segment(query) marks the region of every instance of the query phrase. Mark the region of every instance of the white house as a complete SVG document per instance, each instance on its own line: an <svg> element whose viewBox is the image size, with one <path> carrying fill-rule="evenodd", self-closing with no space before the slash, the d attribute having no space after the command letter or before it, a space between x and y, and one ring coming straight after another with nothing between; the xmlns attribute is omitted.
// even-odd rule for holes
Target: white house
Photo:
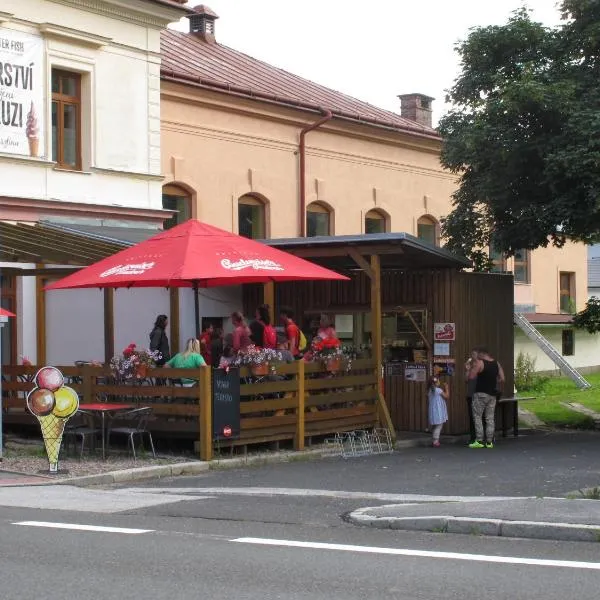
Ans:
<svg viewBox="0 0 600 600"><path fill-rule="evenodd" d="M44 282L39 275L15 276L14 268L33 270L53 253L67 264L86 264L94 254L85 253L94 246L119 247L91 235L89 244L67 233L34 224L44 223L86 227L102 226L117 240L138 240L151 234L171 213L162 208L160 116L160 32L189 11L181 5L186 0L2 0L0 7L0 240L0 272L2 305L19 314L4 336L2 359L13 363L18 355L60 364L71 363L76 359L104 359L103 294L96 291L47 293L44 305L39 305L39 291ZM168 311L168 291L155 289L143 295L115 293L116 347L134 341L147 344L147 334L155 314ZM46 342L40 341L40 330L45 328ZM86 340L83 357L80 341Z"/></svg>

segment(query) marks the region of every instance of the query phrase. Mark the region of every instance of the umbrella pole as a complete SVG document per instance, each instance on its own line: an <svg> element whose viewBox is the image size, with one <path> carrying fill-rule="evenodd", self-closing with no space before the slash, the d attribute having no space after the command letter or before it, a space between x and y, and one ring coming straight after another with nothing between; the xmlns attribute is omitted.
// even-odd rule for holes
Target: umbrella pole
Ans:
<svg viewBox="0 0 600 600"><path fill-rule="evenodd" d="M200 327L200 315L199 304L198 285L198 281L194 279L193 284L194 299L195 319L195 325L196 329L195 336L200 336L201 332Z"/></svg>

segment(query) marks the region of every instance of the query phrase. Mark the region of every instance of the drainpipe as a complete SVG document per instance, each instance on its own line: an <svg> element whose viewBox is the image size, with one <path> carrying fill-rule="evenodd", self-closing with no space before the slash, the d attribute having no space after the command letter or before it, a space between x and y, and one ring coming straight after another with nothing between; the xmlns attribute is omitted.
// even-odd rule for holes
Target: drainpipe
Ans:
<svg viewBox="0 0 600 600"><path fill-rule="evenodd" d="M300 199L300 237L306 237L306 220L305 216L306 208L306 184L305 175L306 167L305 144L305 138L307 133L318 128L325 123L333 118L332 112L327 109L320 109L324 116L320 119L312 124L302 129L300 133L299 150L299 177Z"/></svg>

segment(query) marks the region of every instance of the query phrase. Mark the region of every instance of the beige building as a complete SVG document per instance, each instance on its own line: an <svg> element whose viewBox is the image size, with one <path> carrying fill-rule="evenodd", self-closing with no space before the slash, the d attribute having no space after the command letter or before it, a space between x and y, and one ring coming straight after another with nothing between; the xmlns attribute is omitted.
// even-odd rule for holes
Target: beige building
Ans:
<svg viewBox="0 0 600 600"><path fill-rule="evenodd" d="M162 39L161 93L163 196L163 208L178 211L172 222L194 217L253 238L328 235L403 231L439 245L439 220L451 210L451 196L457 185L455 177L440 166L441 139L431 125L431 98L418 93L399 96L399 114L386 111L276 68L218 43L217 16L203 5L190 18L190 32L164 31ZM551 320L554 345L564 356L577 356L577 366L595 365L595 339L574 334L569 325L571 311L583 308L586 299L587 257L584 245L568 243L565 247L523 251L505 261L492 253L497 270L515 273L515 311L527 313L528 319L542 328ZM522 349L536 356L547 371L553 364L517 329L515 353ZM558 334L563 343L555 343Z"/></svg>

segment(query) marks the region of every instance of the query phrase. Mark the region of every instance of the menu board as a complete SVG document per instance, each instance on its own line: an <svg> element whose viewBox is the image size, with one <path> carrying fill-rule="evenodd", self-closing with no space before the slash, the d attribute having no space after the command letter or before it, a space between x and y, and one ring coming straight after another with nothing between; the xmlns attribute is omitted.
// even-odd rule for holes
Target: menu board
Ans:
<svg viewBox="0 0 600 600"><path fill-rule="evenodd" d="M212 374L212 406L213 428L213 440L226 440L239 438L240 432L240 378L238 369L213 369Z"/></svg>

